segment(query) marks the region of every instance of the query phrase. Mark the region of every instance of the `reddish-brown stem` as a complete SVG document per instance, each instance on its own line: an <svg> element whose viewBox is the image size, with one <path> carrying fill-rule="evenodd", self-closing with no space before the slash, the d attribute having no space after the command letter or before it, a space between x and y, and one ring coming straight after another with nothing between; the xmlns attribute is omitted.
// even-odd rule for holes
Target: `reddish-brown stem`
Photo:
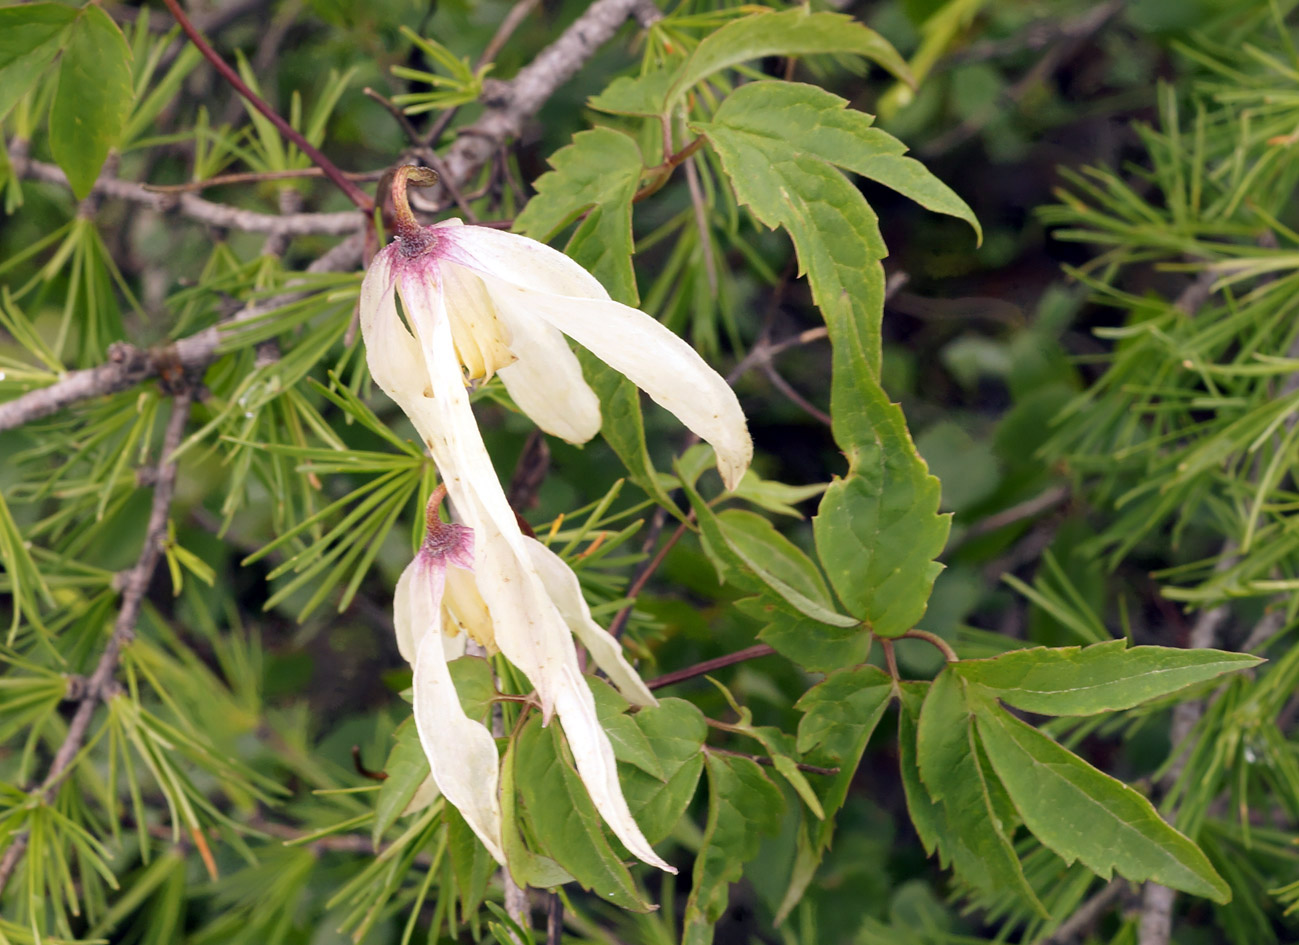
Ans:
<svg viewBox="0 0 1299 945"><path fill-rule="evenodd" d="M651 690L658 689L738 663L772 654L776 652L771 646L764 644L757 644L737 652L698 663L680 670L674 671L648 681L645 685Z"/></svg>
<svg viewBox="0 0 1299 945"><path fill-rule="evenodd" d="M695 153L702 145L705 139L701 136L696 138L680 150L669 155L662 164L646 170L646 175L656 175L654 180L636 192L633 198L633 203L638 203L655 193L665 185L670 178L672 171Z"/></svg>
<svg viewBox="0 0 1299 945"><path fill-rule="evenodd" d="M897 663L892 640L888 639L881 639L881 645L883 650L888 671L891 677L896 681L900 679L900 675Z"/></svg>
<svg viewBox="0 0 1299 945"><path fill-rule="evenodd" d="M940 650L946 661L950 663L959 661L959 657L953 648L943 639L934 633L917 629L909 629L899 637L923 640Z"/></svg>
<svg viewBox="0 0 1299 945"><path fill-rule="evenodd" d="M235 90L315 163L328 178L365 214L373 212L374 204L373 199L353 183L338 167L294 129L262 99L246 85L235 71L224 61L187 17L177 0L162 0L191 41L218 72Z"/></svg>
<svg viewBox="0 0 1299 945"><path fill-rule="evenodd" d="M627 596L633 600L639 595L650 578L676 543L684 535L689 521L694 519L693 509L685 522L681 523L663 546L636 577L628 589ZM609 632L616 638L620 637L634 605L630 603L619 611L610 625Z"/></svg>

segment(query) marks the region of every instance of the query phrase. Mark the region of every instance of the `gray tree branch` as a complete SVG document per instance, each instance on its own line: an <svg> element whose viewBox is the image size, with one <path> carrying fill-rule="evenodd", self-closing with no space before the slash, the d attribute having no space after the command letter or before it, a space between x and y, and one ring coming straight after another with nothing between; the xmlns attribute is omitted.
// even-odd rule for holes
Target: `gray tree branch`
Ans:
<svg viewBox="0 0 1299 945"><path fill-rule="evenodd" d="M121 605L108 643L90 677L79 687L78 704L65 737L55 755L48 772L36 793L43 803L49 803L85 742L96 707L114 688L116 671L122 648L132 641L144 598L162 553L170 507L175 489L177 463L171 458L181 441L192 403L192 383L187 378L174 398L154 475L154 494L142 549L136 564L123 575ZM20 862L27 846L27 836L25 832L15 838L0 861L0 893L4 889Z"/></svg>

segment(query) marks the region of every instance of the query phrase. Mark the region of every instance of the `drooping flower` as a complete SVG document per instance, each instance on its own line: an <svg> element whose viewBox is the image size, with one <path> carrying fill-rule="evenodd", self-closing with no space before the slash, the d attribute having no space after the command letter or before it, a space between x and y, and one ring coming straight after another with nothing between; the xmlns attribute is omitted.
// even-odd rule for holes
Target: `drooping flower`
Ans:
<svg viewBox="0 0 1299 945"><path fill-rule="evenodd" d="M394 621L400 653L413 666L414 716L421 744L429 761L432 779L447 800L455 805L496 860L504 862L498 786L498 752L493 738L485 726L465 715L448 668L448 660L464 654L465 635L445 632L453 625L460 627L457 610L465 591L453 599L446 592L449 584L461 585L474 566L473 530L460 524L440 522L438 511L446 490L440 485L428 503L426 536L418 552L398 581L394 602Z"/></svg>
<svg viewBox="0 0 1299 945"><path fill-rule="evenodd" d="M725 486L735 487L753 452L742 412L730 387L684 342L646 314L612 300L596 279L563 254L525 237L452 221L422 228L415 221L405 200L406 179L429 181L430 173L417 168L399 168L393 186L397 238L374 257L361 287L360 318L372 377L410 418L431 453L448 492L457 522L473 532L473 569L443 568L443 581L463 602L450 608L451 619L486 646L497 649L532 682L546 721L558 714L579 774L598 811L627 848L645 862L672 871L653 851L632 818L619 786L612 747L596 716L594 700L579 668L573 636L582 641L597 664L632 704L653 705L655 701L623 655L619 643L592 619L573 571L544 545L524 535L501 487L475 421L465 387L498 374L517 405L544 430L576 444L592 438L602 425L598 400L585 381L565 334L631 379L713 447ZM416 716L423 701L455 699L440 683L419 690L428 637L444 639L443 607L430 606L409 624L406 654L416 655ZM481 783L471 804L484 823L465 818L499 861L499 813L495 780ZM462 802L443 787L448 800L460 807ZM435 778L439 766L429 752Z"/></svg>

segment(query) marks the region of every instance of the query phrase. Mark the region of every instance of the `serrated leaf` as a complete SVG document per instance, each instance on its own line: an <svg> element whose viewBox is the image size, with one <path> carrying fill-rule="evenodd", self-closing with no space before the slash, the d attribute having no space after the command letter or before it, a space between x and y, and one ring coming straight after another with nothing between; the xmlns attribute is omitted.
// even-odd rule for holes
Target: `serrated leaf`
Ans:
<svg viewBox="0 0 1299 945"><path fill-rule="evenodd" d="M1004 788L983 761L971 709L965 699L965 684L946 668L932 683L921 710L917 734L917 761L922 784L930 797L941 804L946 825L942 847L958 874L969 884L987 895L1011 894L1043 918L1048 915L1026 879L1010 838L1016 823L1009 821L1003 800Z"/></svg>
<svg viewBox="0 0 1299 945"><path fill-rule="evenodd" d="M119 144L130 110L134 93L131 78L131 51L119 28L99 6L91 4L83 8L71 28L59 68L58 81L50 116L50 152L67 176L75 197L80 200L89 194L110 149Z"/></svg>
<svg viewBox="0 0 1299 945"><path fill-rule="evenodd" d="M713 940L713 927L725 911L729 895L729 885L741 878L744 864L756 856L762 835L775 833L779 829L784 807L784 797L756 763L746 758L708 754L706 761L709 785L709 808L703 839L694 865L692 889L686 905L682 945L707 945Z"/></svg>
<svg viewBox="0 0 1299 945"><path fill-rule="evenodd" d="M913 627L922 615L940 566L933 560L944 547L951 519L938 514L940 487L915 450L899 407L889 402L878 382L883 279L880 261L886 253L874 215L862 196L833 165L860 166L863 154L897 154L898 142L870 127L870 117L845 110L845 101L814 87L760 81L743 87L727 98L711 121L693 126L713 143L740 200L767 226L783 226L790 234L834 344L832 400L835 439L849 459L849 475L828 488L814 524L820 561L845 608L881 636L895 636Z"/></svg>
<svg viewBox="0 0 1299 945"><path fill-rule="evenodd" d="M1114 870L1134 882L1150 880L1222 903L1231 900L1231 890L1196 845L1161 819L1147 798L1093 767L1038 730L989 703L976 705L977 728L992 764L1029 831L1068 863L1079 861L1106 880Z"/></svg>
<svg viewBox="0 0 1299 945"><path fill-rule="evenodd" d="M921 781L917 758L918 724L922 705L930 683L902 682L899 688L899 759L901 776L908 813L927 854L931 856L940 848L939 842L943 832L944 815L941 808L931 797Z"/></svg>
<svg viewBox="0 0 1299 945"><path fill-rule="evenodd" d="M502 812L502 840L511 876L521 887L551 888L573 881L573 876L550 857L535 853L529 849L521 834L516 771L517 739L510 739L502 760L500 793Z"/></svg>
<svg viewBox="0 0 1299 945"><path fill-rule="evenodd" d="M0 8L0 119L4 118L10 110L35 83L54 60L66 40L68 27L78 15L74 8L54 3L33 3Z"/></svg>
<svg viewBox="0 0 1299 945"><path fill-rule="evenodd" d="M652 116L662 113L667 95L680 71L680 63L659 68L638 77L621 77L616 79L600 94L588 100L588 104L591 108L614 114Z"/></svg>
<svg viewBox="0 0 1299 945"><path fill-rule="evenodd" d="M828 486L828 483L817 483L801 486L796 486L772 480L761 479L751 467L733 491L733 495L768 511L801 519L805 517L793 505L822 494Z"/></svg>
<svg viewBox="0 0 1299 945"><path fill-rule="evenodd" d="M740 510L727 510L725 519L713 511L690 484L682 479L681 485L695 511L707 552L730 582L747 591L770 591L803 615L834 626L856 627L857 621L837 613L815 565L795 546L777 532L768 521L753 513Z"/></svg>
<svg viewBox="0 0 1299 945"><path fill-rule="evenodd" d="M951 668L963 678L993 690L1001 700L1026 711L1055 716L1083 716L1128 709L1227 673L1250 668L1263 660L1248 654L1206 649L1188 649L1148 646L1126 648L1126 641L1119 639L1083 647L1035 648L1013 651L988 659L960 661Z"/></svg>
<svg viewBox="0 0 1299 945"><path fill-rule="evenodd" d="M734 606L741 612L766 624L758 633L758 638L770 645L779 653L809 671L825 673L864 662L871 646L871 636L860 627L839 627L819 622L805 616L771 594L736 601Z"/></svg>
<svg viewBox="0 0 1299 945"><path fill-rule="evenodd" d="M669 109L691 88L713 73L755 59L771 56L792 56L823 53L845 53L858 55L876 62L899 78L910 82L910 71L905 62L888 41L874 31L846 15L833 13L811 13L805 6L779 12L761 12L730 22L701 41L685 63L666 97L665 106Z"/></svg>
<svg viewBox="0 0 1299 945"><path fill-rule="evenodd" d="M414 724L406 724L396 733L396 739L384 767L387 776L380 787L377 797L371 838L376 848L387 830L407 808L421 786L429 776L429 765L418 737L418 733Z"/></svg>
<svg viewBox="0 0 1299 945"><path fill-rule="evenodd" d="M644 168L640 150L632 139L609 128L597 128L575 135L570 145L559 150L548 160L553 170L536 179L536 193L515 221L514 232L545 242L584 212L588 214L571 238L565 252L595 275L616 300L633 306L640 303L631 258L633 252L631 206Z"/></svg>
<svg viewBox="0 0 1299 945"><path fill-rule="evenodd" d="M565 757L558 725L542 728L540 718L532 718L515 737L517 784L525 812L543 850L584 887L606 901L636 912L648 912L653 908L641 895L627 869L606 838L602 822L575 769Z"/></svg>
<svg viewBox="0 0 1299 945"><path fill-rule="evenodd" d="M685 700L670 698L661 700L658 706L642 708L630 717L650 745L661 774L656 777L646 773L645 767L620 766L619 775L631 813L649 842L653 845L669 835L693 798L703 766L703 745L708 727L699 708Z"/></svg>
<svg viewBox="0 0 1299 945"><path fill-rule="evenodd" d="M862 666L833 673L802 696L794 706L804 714L798 725L797 750L819 762L839 767L838 775L818 780L819 794L823 808L830 818L842 807L855 772L871 736L894 694L893 679L874 666ZM829 845L833 834L834 820L828 819L813 830L814 850L819 857Z"/></svg>

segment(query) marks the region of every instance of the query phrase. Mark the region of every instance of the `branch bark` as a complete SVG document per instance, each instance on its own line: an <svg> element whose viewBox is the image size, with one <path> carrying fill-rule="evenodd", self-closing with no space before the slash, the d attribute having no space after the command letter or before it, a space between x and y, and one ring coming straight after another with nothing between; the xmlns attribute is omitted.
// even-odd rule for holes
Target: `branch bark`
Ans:
<svg viewBox="0 0 1299 945"><path fill-rule="evenodd" d="M187 378L174 398L154 477L154 494L142 549L136 564L123 575L121 605L111 636L92 674L81 688L78 705L64 739L56 753L46 776L36 793L41 802L49 804L85 742L96 707L115 688L115 675L122 648L133 640L142 604L160 557L167 532L167 521L175 487L177 465L172 456L181 441L192 403L192 386ZM28 838L26 832L16 837L0 861L0 893L5 888L26 851Z"/></svg>
<svg viewBox="0 0 1299 945"><path fill-rule="evenodd" d="M356 211L320 213L269 214L210 201L191 193L170 193L151 190L141 184L110 177L101 177L93 186L92 195L142 204L163 213L169 212L217 227L289 237L304 235L347 235L361 230L369 221ZM64 171L54 164L23 158L13 162L18 177L69 187Z"/></svg>

